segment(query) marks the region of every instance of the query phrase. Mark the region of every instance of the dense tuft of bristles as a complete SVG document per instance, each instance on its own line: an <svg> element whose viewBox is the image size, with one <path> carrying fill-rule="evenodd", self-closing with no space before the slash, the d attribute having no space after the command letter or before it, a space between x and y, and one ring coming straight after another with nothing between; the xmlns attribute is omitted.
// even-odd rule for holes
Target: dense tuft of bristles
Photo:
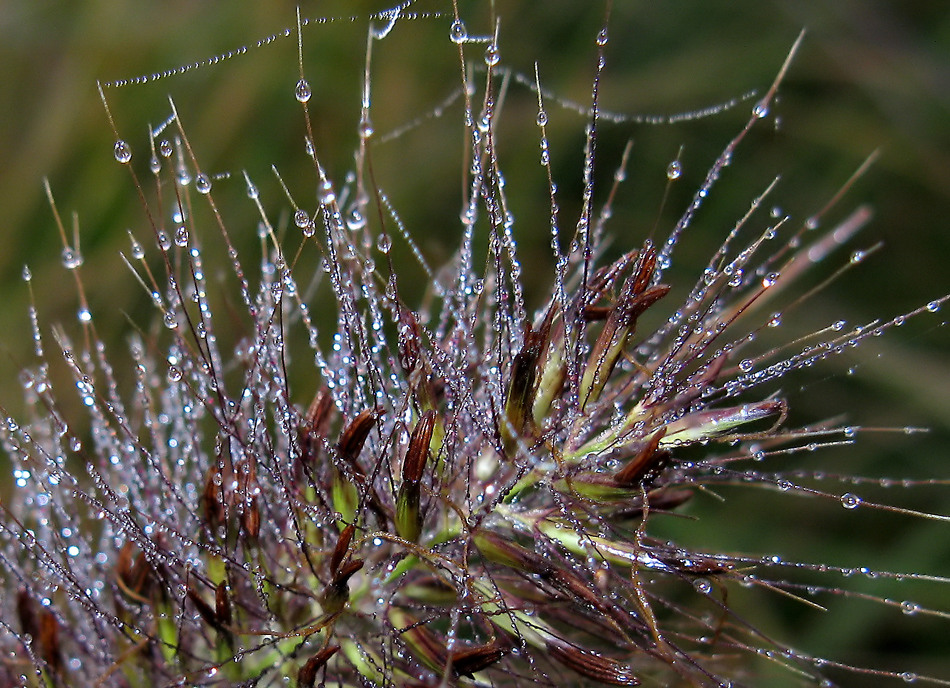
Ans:
<svg viewBox="0 0 950 688"><path fill-rule="evenodd" d="M608 249L610 203L594 208L599 81L608 43L607 27L590 40L598 56L588 114L582 208L570 237L558 234L558 193L551 181L554 268L546 301L526 304L511 214L494 137L502 65L494 36L470 36L456 14L447 38L459 46L468 161L461 238L455 258L438 273L394 264L393 242L415 245L373 178L368 66L356 173L342 183L325 174L313 136L304 61L294 96L300 101L319 197L313 214L291 201L304 246L319 245L321 264L297 259L295 237L280 238L249 175L246 192L261 213L262 270L249 271L229 240L227 220L176 111L150 137L154 191L137 177L137 149L116 134L115 156L131 173L153 233L149 251L135 238L129 265L150 295L164 328L133 336L131 370L113 370L90 316L82 317L81 344L54 329L55 346L36 329L38 365L24 372L31 416L0 425L4 450L14 463L15 488L1 515L0 565L6 583L0 599L0 684L37 686L301 686L758 685L776 672L797 684L831 686L825 671L950 685L946 680L842 663L802 651L758 629L756 618L731 606L747 587L818 609L822 599L853 595L898 608L899 602L842 587L846 575L948 584L946 579L898 571L846 570L825 564L702 548L656 534L655 526L689 508L690 501L736 485L759 490L763 510L793 494L944 521L946 517L876 504L822 485L819 475L795 477L763 468L761 459L854 440L851 426L786 427L788 404L772 383L851 348L896 322L824 326L804 341L755 353L751 345L772 318L761 309L767 301L795 302L797 279L867 222L863 207L829 230L792 229L789 218L767 216L758 196L680 302L663 279L681 234L744 138L766 116L789 63L753 108L747 123L726 147L668 237L641 236L618 255ZM217 284L205 274L205 251L225 252L237 289L232 302L238 317L212 309ZM49 368L61 351L87 416L69 419ZM519 78L537 94L542 161L551 179L545 94L538 75ZM288 371L290 357L315 361L319 387L302 390ZM405 302L400 285L421 273L430 281L424 304ZM375 17L368 42L384 40L401 10ZM303 331L311 350L289 350L288 339ZM214 226L195 226L196 206L207 207ZM950 611L915 605L911 612L946 618ZM899 318L940 309L946 296ZM608 198L623 192L621 168ZM469 70L475 50L484 63Z"/></svg>

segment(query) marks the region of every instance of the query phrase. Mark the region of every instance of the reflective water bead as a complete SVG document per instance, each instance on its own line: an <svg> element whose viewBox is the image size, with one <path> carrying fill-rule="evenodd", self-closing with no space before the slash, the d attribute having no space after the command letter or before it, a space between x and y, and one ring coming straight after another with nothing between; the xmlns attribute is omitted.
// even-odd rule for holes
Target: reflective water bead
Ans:
<svg viewBox="0 0 950 688"><path fill-rule="evenodd" d="M78 252L69 247L65 247L62 252L62 264L68 269L75 269L81 266L83 262L82 255Z"/></svg>
<svg viewBox="0 0 950 688"><path fill-rule="evenodd" d="M132 155L131 149L125 140L118 139L114 145L114 156L117 161L123 164L129 163L131 159Z"/></svg>
<svg viewBox="0 0 950 688"><path fill-rule="evenodd" d="M862 501L860 497L852 493L848 492L841 495L840 500L843 507L847 509L855 509L860 505Z"/></svg>
<svg viewBox="0 0 950 688"><path fill-rule="evenodd" d="M131 254L134 259L139 260L143 259L145 255L144 247L133 237L131 239Z"/></svg>
<svg viewBox="0 0 950 688"><path fill-rule="evenodd" d="M336 199L331 180L325 180L321 182L319 190L319 200L322 205L332 204Z"/></svg>
<svg viewBox="0 0 950 688"><path fill-rule="evenodd" d="M490 67L497 65L500 61L500 53L498 47L493 43L486 48L484 60L486 64Z"/></svg>
<svg viewBox="0 0 950 688"><path fill-rule="evenodd" d="M185 226L181 226L176 229L175 236L175 242L176 246L181 247L185 247L188 245L189 237L189 232Z"/></svg>
<svg viewBox="0 0 950 688"><path fill-rule="evenodd" d="M295 97L299 102L304 103L308 102L312 95L311 88L307 80L301 78L297 83L295 89Z"/></svg>
<svg viewBox="0 0 950 688"><path fill-rule="evenodd" d="M387 253L391 250L392 242L390 236L385 233L379 236L377 240L377 247L379 251L383 253Z"/></svg>
<svg viewBox="0 0 950 688"><path fill-rule="evenodd" d="M167 158L171 156L173 152L172 144L167 140L161 140L159 147L159 151L162 156Z"/></svg>
<svg viewBox="0 0 950 688"><path fill-rule="evenodd" d="M308 214L305 210L299 209L294 212L294 223L297 227L301 229L305 229L310 223L310 218Z"/></svg>
<svg viewBox="0 0 950 688"><path fill-rule="evenodd" d="M682 172L682 167L679 161L674 160L674 161L670 163L667 169L667 178L672 181L677 179L681 176Z"/></svg>
<svg viewBox="0 0 950 688"><path fill-rule="evenodd" d="M361 139L367 139L371 137L375 131L371 121L368 117L364 117L360 120L358 132Z"/></svg>
<svg viewBox="0 0 950 688"><path fill-rule="evenodd" d="M459 44L465 42L468 38L468 32L463 22L459 20L454 20L450 28L450 39L455 43Z"/></svg>
<svg viewBox="0 0 950 688"><path fill-rule="evenodd" d="M210 178L202 173L197 175L195 182L195 186L197 191L202 194L206 194L210 192L212 185Z"/></svg>
<svg viewBox="0 0 950 688"><path fill-rule="evenodd" d="M756 118L761 119L765 117L769 114L769 104L765 101L759 101L753 108L752 113Z"/></svg>

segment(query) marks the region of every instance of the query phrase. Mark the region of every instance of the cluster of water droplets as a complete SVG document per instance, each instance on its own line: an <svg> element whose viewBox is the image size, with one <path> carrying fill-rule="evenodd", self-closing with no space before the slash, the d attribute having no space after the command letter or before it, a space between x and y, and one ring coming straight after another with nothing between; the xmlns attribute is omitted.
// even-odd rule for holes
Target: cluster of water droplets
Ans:
<svg viewBox="0 0 950 688"><path fill-rule="evenodd" d="M854 440L853 429L744 434L736 429L771 418L782 405L738 400L924 312L938 312L947 296L891 320L849 329L837 320L797 351L750 352L759 327L780 326L781 310L744 327L757 307L789 285L802 266L819 263L854 231L835 227L799 250L804 232L793 233L781 249L793 258L779 266L761 255L788 219L779 211L759 220L764 192L735 226L681 305L615 367L610 403L585 407L577 387L603 325L565 314L592 312L602 300L585 293L612 209L594 210L594 171L598 121L653 121L598 111L596 82L591 105L572 108L588 118L583 207L574 236L561 236L557 184L549 179L554 283L549 301L533 315L526 301L505 176L491 146L497 108L490 90L475 107L476 85L463 83L469 165L457 257L442 273L431 270L388 196L353 174L336 183L319 162L319 143L305 140L316 183L315 197L299 204L280 176L296 230L292 244L279 239L268 203L248 172L242 178L261 241L260 274L247 272L227 233L194 207L212 207L219 176L202 171L174 114L150 134L148 167L167 196L148 236L130 233L130 266L169 331L133 337L130 396L91 328L88 308L80 309L81 345L55 333L88 427L72 427L52 389L37 313L30 309L37 365L21 377L32 409L29 422L0 422L0 439L14 463L15 505L30 516L19 529L2 526L3 566L69 630L67 667L89 685L122 661L127 648L116 639L138 634L154 639L161 615L119 571L119 551L127 544L142 555L174 601L178 638L189 643L209 681L257 653L281 663L297 651L267 655L272 638L243 638L228 648L235 660L219 664L211 630L188 596L209 597L223 561L230 591L259 619L274 621L273 638L295 633L323 602L301 591L302 608L286 610L280 591L327 584L324 557L315 564L309 550L332 551L348 507L363 509L359 544L346 554L367 558L359 582L337 637L354 642L349 679L372 672L351 667L377 663L436 680L439 676L412 660L404 628L386 628L381 620L392 607L425 608L447 630L439 639L448 651L489 636L479 626L480 606L496 605L495 618L516 628L517 646L505 649L528 682L559 676L549 653L560 640L541 605L507 605L516 586L534 580L559 603L578 603L585 620L627 609L626 627L662 669L731 686L715 656L723 649L786 665L816 685L831 686L821 671L835 663L749 633L720 638L726 586L805 596L848 597L844 583L801 586L792 573L947 583L943 578L785 559L782 555L720 555L649 537L651 503L730 484L769 488L777 500L808 496L851 510L889 509L856 492L812 487L827 476L760 470L761 462ZM529 335L548 326L566 358L563 389L539 424L544 436L504 439L512 373ZM383 529L415 422L429 408L437 409L441 446L426 477L426 525L420 547L408 547ZM246 309L247 331L230 350L222 350L200 245L221 247ZM293 327L302 328L333 423L312 449L320 462L308 466L302 433L316 388L299 389L288 369ZM666 426L689 437L664 444L674 458L638 487L609 482L654 428ZM507 588L483 571L467 537L480 526L503 533L524 550L525 571L491 569L516 581ZM714 162L685 212L661 241L649 287L657 287L679 242L744 136L745 128ZM399 282L413 277L389 273L394 241L410 247L419 277L431 283L430 306L414 310L400 299ZM502 69L498 35L472 35L463 20L454 18L447 38L462 51L477 49L489 74ZM432 584L430 575L405 564L420 555L460 597L449 605L416 602L401 584ZM344 462L335 438L367 409L377 414L364 446ZM541 162L550 172L547 102L568 102L544 91L538 73L524 84L536 93ZM608 672L616 685L636 685L638 669L590 652L573 662ZM578 495L591 473L603 479L594 488L627 489L622 508ZM382 40L408 12L410 2L374 16L371 40ZM916 601L870 597L911 616L947 613ZM137 84L246 53L240 49L193 65L107 85ZM63 265L77 275L83 265L77 242L64 239ZM360 488L357 506L337 497L336 471ZM373 135L367 83L358 131L361 146ZM705 609L676 616L684 584ZM127 170L135 167L131 144L117 138L114 157ZM292 92L307 114L313 91L302 73ZM664 169L668 182L682 184L685 172L678 157ZM609 39L605 28L593 39L602 71ZM371 221L370 191L387 216L384 228ZM771 116L768 96L753 106L752 122ZM758 235L737 251L733 245L748 226L759 226ZM676 628L682 650L663 640L667 623ZM700 460L679 459L677 449L704 448ZM310 315L334 304L328 325ZM870 673L916 682L918 674ZM4 626L18 613L4 599ZM624 161L612 179L617 188L625 181ZM483 237L488 248L484 267L476 252ZM77 519L99 524L89 533L80 532ZM289 29L259 41L261 46L293 33ZM85 465L81 479L68 466ZM556 322L542 323L550 306Z"/></svg>

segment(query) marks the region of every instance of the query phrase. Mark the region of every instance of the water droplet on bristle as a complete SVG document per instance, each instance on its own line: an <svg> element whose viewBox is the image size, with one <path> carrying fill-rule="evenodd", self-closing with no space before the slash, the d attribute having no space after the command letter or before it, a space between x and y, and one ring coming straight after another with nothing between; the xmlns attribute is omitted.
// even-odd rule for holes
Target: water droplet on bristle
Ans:
<svg viewBox="0 0 950 688"><path fill-rule="evenodd" d="M197 175L195 182L195 187L198 192L202 194L208 194L212 188L212 184L210 180L206 175L202 173Z"/></svg>
<svg viewBox="0 0 950 688"><path fill-rule="evenodd" d="M73 248L65 247L62 252L62 264L68 269L75 269L81 266L83 262L82 256L79 252L72 249Z"/></svg>
<svg viewBox="0 0 950 688"><path fill-rule="evenodd" d="M450 39L457 44L465 42L468 38L468 33L464 23L458 20L452 22L450 29Z"/></svg>
<svg viewBox="0 0 950 688"><path fill-rule="evenodd" d="M311 99L312 93L309 83L304 79L300 79L297 83L295 89L295 97L299 102L304 103L308 102Z"/></svg>
<svg viewBox="0 0 950 688"><path fill-rule="evenodd" d="M680 161L674 161L669 164L667 171L667 178L672 181L677 179L681 176L682 172L682 167Z"/></svg>
<svg viewBox="0 0 950 688"><path fill-rule="evenodd" d="M129 163L131 159L132 155L131 149L125 141L120 139L115 142L114 149L114 156L117 161L123 164Z"/></svg>
<svg viewBox="0 0 950 688"><path fill-rule="evenodd" d="M861 497L849 492L841 495L840 500L843 507L847 509L856 509L861 503Z"/></svg>

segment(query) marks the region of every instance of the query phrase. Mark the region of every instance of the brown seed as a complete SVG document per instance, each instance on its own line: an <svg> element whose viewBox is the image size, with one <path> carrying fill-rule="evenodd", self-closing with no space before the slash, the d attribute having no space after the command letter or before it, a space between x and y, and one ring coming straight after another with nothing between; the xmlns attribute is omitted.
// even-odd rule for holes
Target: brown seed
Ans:
<svg viewBox="0 0 950 688"><path fill-rule="evenodd" d="M421 480L428 457L430 444L436 419L436 413L430 410L425 412L418 421L410 437L409 444L403 464L402 477L404 482L415 484Z"/></svg>
<svg viewBox="0 0 950 688"><path fill-rule="evenodd" d="M547 641L546 646L551 656L558 661L582 675L607 685L626 686L635 686L641 683L633 674L631 668L627 665L591 652L585 651L560 640L556 641Z"/></svg>
<svg viewBox="0 0 950 688"><path fill-rule="evenodd" d="M669 452L659 450L660 443L667 431L667 427L660 427L650 438L646 443L636 454L613 478L618 485L628 486L635 485L650 479L658 473L669 458Z"/></svg>
<svg viewBox="0 0 950 688"><path fill-rule="evenodd" d="M28 635L35 639L39 638L39 623L35 601L26 588L20 588L17 594L17 614L23 633Z"/></svg>
<svg viewBox="0 0 950 688"><path fill-rule="evenodd" d="M133 554L136 548L135 544L131 541L127 541L120 550L116 569L116 573L120 587L127 598L145 604L148 600L152 579L151 575L152 569L143 552L139 551L133 561Z"/></svg>
<svg viewBox="0 0 950 688"><path fill-rule="evenodd" d="M240 516L240 521L243 532L248 541L252 543L256 542L259 536L260 532L261 521L260 510L257 497L251 497L245 507Z"/></svg>
<svg viewBox="0 0 950 688"><path fill-rule="evenodd" d="M314 688L317 673L341 647L337 645L333 645L324 648L320 650L311 657L298 672L297 680L299 688Z"/></svg>
<svg viewBox="0 0 950 688"><path fill-rule="evenodd" d="M453 670L459 675L473 678L473 674L495 663L510 652L510 646L497 639L491 643L452 653L451 658Z"/></svg>
<svg viewBox="0 0 950 688"><path fill-rule="evenodd" d="M232 615L230 599L226 583L222 580L217 586L215 592L215 614L220 623L226 626L232 625Z"/></svg>
<svg viewBox="0 0 950 688"><path fill-rule="evenodd" d="M59 624L52 610L44 609L41 614L39 639L40 653L48 668L54 673L60 673L62 669L62 661L59 642Z"/></svg>
<svg viewBox="0 0 950 688"><path fill-rule="evenodd" d="M399 361L404 371L408 375L413 373L420 360L421 340L418 322L411 310L403 306L399 308L399 330L398 337Z"/></svg>
<svg viewBox="0 0 950 688"><path fill-rule="evenodd" d="M223 481L217 466L213 466L209 469L206 479L201 501L202 512L205 523L211 530L215 531L224 524L226 515L221 485Z"/></svg>
<svg viewBox="0 0 950 688"><path fill-rule="evenodd" d="M339 571L340 566L347 552L355 530L354 524L349 524L343 529L332 554L329 565L331 575L336 576Z"/></svg>
<svg viewBox="0 0 950 688"><path fill-rule="evenodd" d="M533 331L529 328L524 337L524 343L519 353L515 355L511 368L506 401L506 419L516 435L521 435L532 418L531 412L537 388L536 382L543 363L543 355L547 345L550 328L550 315L539 331ZM553 311L549 309L549 315Z"/></svg>
<svg viewBox="0 0 950 688"><path fill-rule="evenodd" d="M342 433L337 446L338 451L342 459L352 466L358 468L356 461L372 428L375 424L379 415L375 409L368 409L363 411L354 418Z"/></svg>
<svg viewBox="0 0 950 688"><path fill-rule="evenodd" d="M189 584L187 595L194 605L199 614L204 620L209 625L216 629L220 629L221 625L216 612L200 595L194 587Z"/></svg>

